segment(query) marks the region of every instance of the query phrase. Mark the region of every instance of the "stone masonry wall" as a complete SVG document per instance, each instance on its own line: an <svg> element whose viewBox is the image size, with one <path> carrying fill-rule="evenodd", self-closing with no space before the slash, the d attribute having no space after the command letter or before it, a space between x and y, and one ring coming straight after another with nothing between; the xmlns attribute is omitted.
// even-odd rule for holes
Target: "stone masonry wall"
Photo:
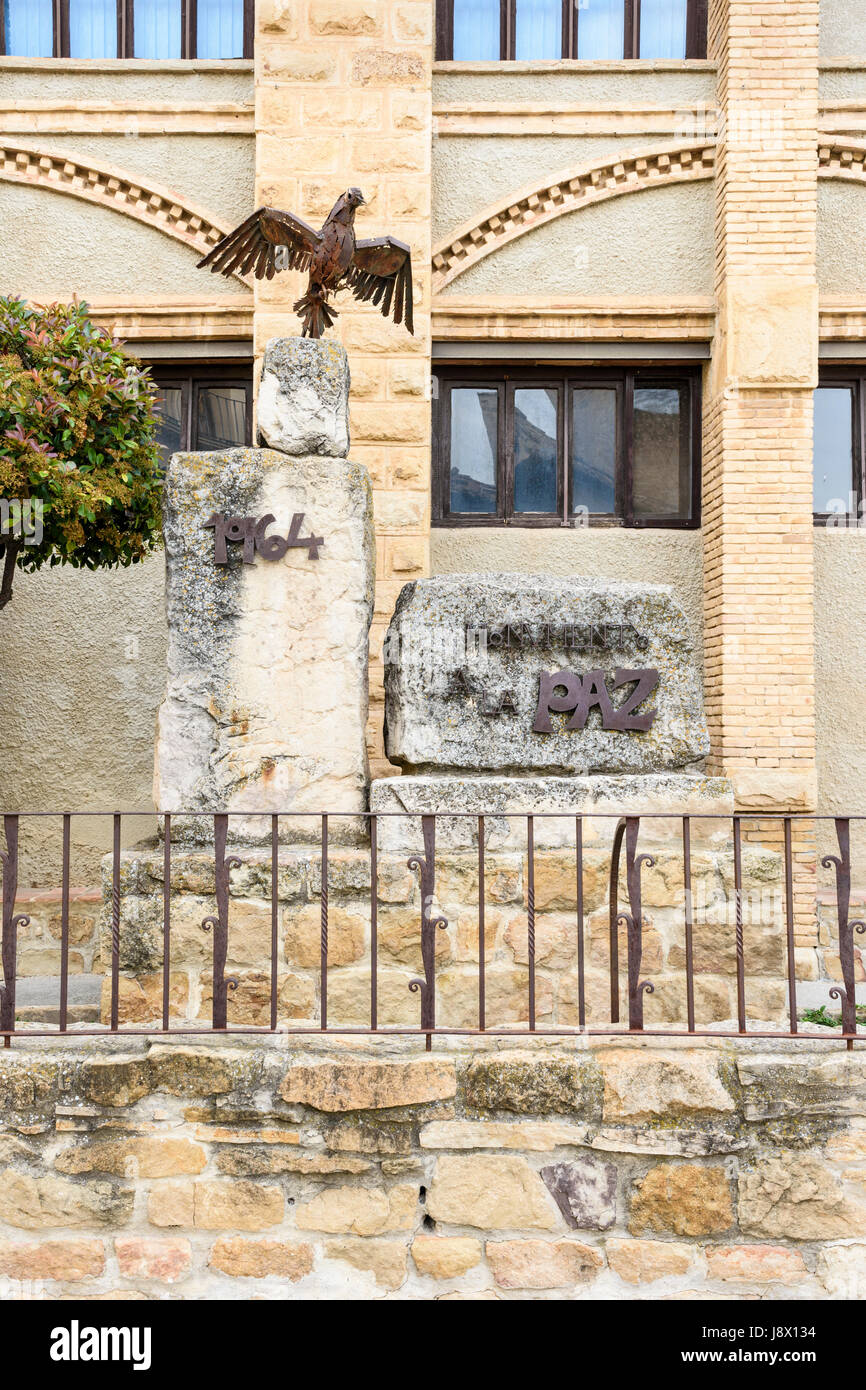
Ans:
<svg viewBox="0 0 866 1390"><path fill-rule="evenodd" d="M398 1056L380 1046L304 1053L279 1046L81 1041L58 1048L19 1044L0 1058L3 1115L0 1139L0 1286L6 1298L173 1299L857 1299L866 1295L866 1072L863 1054L805 1045L769 1053L743 1044L661 1049L624 1042L576 1053L550 1049Z"/></svg>

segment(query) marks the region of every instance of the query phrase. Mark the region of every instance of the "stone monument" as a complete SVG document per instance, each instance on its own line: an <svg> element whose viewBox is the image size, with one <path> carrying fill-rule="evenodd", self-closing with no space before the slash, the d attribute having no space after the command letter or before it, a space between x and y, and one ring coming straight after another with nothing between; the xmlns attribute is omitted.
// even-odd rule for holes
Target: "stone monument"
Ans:
<svg viewBox="0 0 866 1390"><path fill-rule="evenodd" d="M344 350L335 343L292 339L269 342L264 358L258 429L268 447L173 455L163 495L169 643L167 691L158 715L154 799L160 813L174 813L173 836L191 843L213 834L206 817L217 811L233 813L229 834L236 841L270 837L268 812L358 812L367 809L366 747L368 632L372 616L375 557L370 480L364 468L348 460L348 367ZM316 821L286 818L280 829L286 839L317 830Z"/></svg>
<svg viewBox="0 0 866 1390"><path fill-rule="evenodd" d="M707 777L698 766L710 750L700 673L684 615L666 586L532 575L488 573L439 576L404 587L385 641L386 747L390 759L404 769L404 776L374 781L370 809L420 814L448 810L479 813L566 813L569 822L539 820L537 832L548 843L570 842L574 813L732 814L732 789L725 779ZM474 833L471 821L444 821L449 843L466 843ZM509 834L505 821L494 819L490 828L495 840Z"/></svg>

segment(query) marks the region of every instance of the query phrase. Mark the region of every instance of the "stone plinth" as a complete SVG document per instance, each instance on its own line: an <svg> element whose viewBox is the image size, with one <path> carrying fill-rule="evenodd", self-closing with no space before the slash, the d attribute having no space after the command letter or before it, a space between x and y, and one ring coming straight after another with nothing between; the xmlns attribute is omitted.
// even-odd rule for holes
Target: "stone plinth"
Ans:
<svg viewBox="0 0 866 1390"><path fill-rule="evenodd" d="M436 577L403 587L385 645L386 745L390 759L407 771L583 774L664 772L691 765L708 754L709 746L698 667L683 614L667 587L548 576L487 573Z"/></svg>
<svg viewBox="0 0 866 1390"><path fill-rule="evenodd" d="M477 846L479 814L485 817L485 844L492 848L520 848L527 845L527 815L534 815L533 836L537 847L564 848L575 846L575 816L582 816L584 844L610 843L619 816L642 816L641 839L650 842L682 842L682 816L697 817L692 826L692 843L717 844L730 838L733 809L732 789L729 780L681 772L656 774L573 777L528 777L433 775L377 779L371 785L370 810L379 814L378 835L382 848L421 843L421 815L437 813L437 844L443 848L456 849Z"/></svg>
<svg viewBox="0 0 866 1390"><path fill-rule="evenodd" d="M167 692L158 720L154 797L159 812L257 812L258 817L233 816L229 836L243 841L270 833L268 812L359 812L365 805L368 632L372 614L374 571L371 490L367 470L348 461L325 457L291 457L272 450L237 449L221 452L176 454L166 477L164 504L169 642ZM184 819L172 823L179 838L205 838L213 823ZM316 834L316 820L280 823L288 839L304 824ZM225 540L213 518L240 519Z"/></svg>
<svg viewBox="0 0 866 1390"><path fill-rule="evenodd" d="M339 343L296 338L274 338L266 346L257 401L257 427L263 443L286 454L297 456L318 455L345 457L349 451L348 402L350 379L345 349Z"/></svg>

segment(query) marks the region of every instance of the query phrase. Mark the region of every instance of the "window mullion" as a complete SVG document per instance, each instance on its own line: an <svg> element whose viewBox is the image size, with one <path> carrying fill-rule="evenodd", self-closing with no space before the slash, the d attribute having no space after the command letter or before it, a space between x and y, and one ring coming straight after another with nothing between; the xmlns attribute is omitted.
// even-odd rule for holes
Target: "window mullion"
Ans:
<svg viewBox="0 0 866 1390"><path fill-rule="evenodd" d="M507 379L499 389L499 431L498 486L500 494L497 510L498 514L505 524L510 524L513 513L513 385Z"/></svg>
<svg viewBox="0 0 866 1390"><path fill-rule="evenodd" d="M634 372L628 370L625 374L623 401L623 417L621 451L618 468L622 476L620 510L625 526L634 525L633 489L634 437Z"/></svg>
<svg viewBox="0 0 866 1390"><path fill-rule="evenodd" d="M623 54L625 59L633 59L639 57L639 34L640 12L640 0L625 0L624 7L624 43Z"/></svg>

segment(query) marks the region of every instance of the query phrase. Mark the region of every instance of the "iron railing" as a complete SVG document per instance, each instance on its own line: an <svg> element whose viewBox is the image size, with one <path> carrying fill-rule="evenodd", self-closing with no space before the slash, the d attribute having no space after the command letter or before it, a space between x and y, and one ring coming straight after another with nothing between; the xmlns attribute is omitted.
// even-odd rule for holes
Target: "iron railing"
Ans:
<svg viewBox="0 0 866 1390"><path fill-rule="evenodd" d="M212 1033L367 1034L423 1037L429 1051L434 1036L542 1037L599 1036L628 1033L649 1037L781 1037L844 1042L850 1050L858 1039L855 934L866 932L866 922L851 919L851 826L861 824L866 844L866 817L564 814L560 812L517 814L493 810L485 815L447 811L436 814L380 813L236 813L264 825L258 846L230 842L232 814L163 816L160 856L162 884L162 968L160 1017L147 1027L127 1025L120 1017L124 858L143 851L122 849L124 822L155 818L153 812L10 813L3 816L0 1030L7 1048L15 1036L208 1034ZM55 821L59 830L60 924L57 1026L22 1020L16 1008L20 933L30 918L17 910L19 870L29 821ZM92 1027L70 1020L70 910L73 821L111 817L110 892L105 905L110 946L106 968L109 1001L105 1021ZM334 1022L329 1014L330 851L335 820L361 826L362 854L369 857L369 1019L363 1025ZM694 836L728 826L733 868L733 931L736 1020L728 1027L700 1021L696 1007L696 928L692 873ZM173 864L192 847L172 838L182 819L213 828L205 850L212 856L215 909L200 925L212 937L210 1026L189 1019L171 1020ZM436 872L450 851L437 851L437 830L444 822L477 861L477 1017L469 1027L437 1024L436 933L450 924L436 909ZM541 854L550 848L545 834L552 823L570 828L573 863L577 1020L567 1026L539 1021L536 877L541 827ZM420 902L416 920L422 972L407 983L419 1004L417 1024L389 1023L379 1018L380 831L389 822L388 850L393 858L393 821L406 823L406 865L417 874ZM672 893L683 955L686 1017L677 1026L645 1026L643 999L655 989L643 968L645 933L642 874L657 858L639 848L663 824L665 855L675 844L683 891ZM744 932L743 840L778 854L786 1010L778 1028L748 1027L748 954ZM299 1020L279 1017L280 866L303 846L319 867L320 939L316 975L318 1018ZM488 906L485 883L491 853L520 855L525 889L526 999L521 1018L505 1024L491 1016L487 995ZM229 1019L229 999L240 980L227 972L231 928L232 876L253 853L269 867L270 944L265 967L269 985L267 1024L236 1023ZM809 899L809 874L819 866L833 873L836 956L841 980L828 978L810 987L841 1006L841 1028L805 1028L798 1014L795 914ZM608 1018L594 1017L587 996L586 826L602 822L610 829L607 911ZM294 828L315 826L315 840L284 837L287 823ZM821 839L832 833L836 852L821 853ZM621 960L620 928L624 929L625 961Z"/></svg>

